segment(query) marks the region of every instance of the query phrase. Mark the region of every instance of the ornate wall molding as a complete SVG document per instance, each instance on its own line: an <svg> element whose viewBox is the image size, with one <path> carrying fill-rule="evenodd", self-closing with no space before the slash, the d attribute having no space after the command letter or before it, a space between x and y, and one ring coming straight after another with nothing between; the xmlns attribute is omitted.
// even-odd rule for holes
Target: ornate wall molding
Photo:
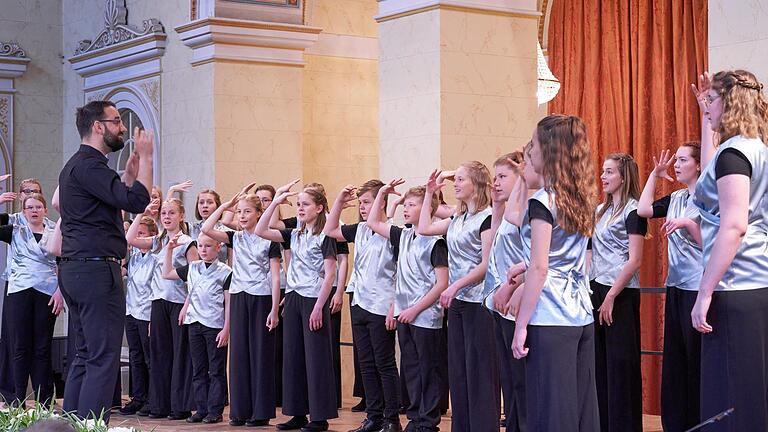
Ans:
<svg viewBox="0 0 768 432"><path fill-rule="evenodd" d="M76 56L144 36L157 33L164 33L163 27L159 19L151 18L143 21L143 28L138 29L128 25L127 19L128 11L124 0L106 0L105 9L105 27L94 40L81 40L74 54Z"/></svg>
<svg viewBox="0 0 768 432"><path fill-rule="evenodd" d="M22 49L18 43L14 42L0 42L0 56L25 58L27 57L26 52Z"/></svg>
<svg viewBox="0 0 768 432"><path fill-rule="evenodd" d="M2 138L4 142L7 141L8 134L9 130L9 109L10 97L6 95L0 95L0 138Z"/></svg>
<svg viewBox="0 0 768 432"><path fill-rule="evenodd" d="M11 93L15 92L14 79L23 75L27 68L27 66L30 61L24 49L17 42L4 42L0 41L0 93L6 92Z"/></svg>

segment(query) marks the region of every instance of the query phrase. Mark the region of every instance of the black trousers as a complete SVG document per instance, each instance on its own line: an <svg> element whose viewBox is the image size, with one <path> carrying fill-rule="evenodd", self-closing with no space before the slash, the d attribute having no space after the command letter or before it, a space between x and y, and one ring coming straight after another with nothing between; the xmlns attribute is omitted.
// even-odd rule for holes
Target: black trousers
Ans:
<svg viewBox="0 0 768 432"><path fill-rule="evenodd" d="M150 395L150 404L151 412L160 415L166 415L172 413L183 413L191 411L195 406L192 388L192 367L187 326L180 326L177 321L183 305L160 299L152 301L150 326L150 372L152 387Z"/></svg>
<svg viewBox="0 0 768 432"><path fill-rule="evenodd" d="M507 432L527 432L526 411L526 388L525 365L524 360L516 360L512 353L511 344L514 336L515 322L504 318L497 313L493 313L496 324L496 350L498 358L500 380L503 393L503 402L505 418L505 425Z"/></svg>
<svg viewBox="0 0 768 432"><path fill-rule="evenodd" d="M708 312L707 320L714 330L702 336L701 367L701 420L706 419L731 407L735 408L734 413L720 421L703 429L707 432L768 431L768 288L741 291L715 292Z"/></svg>
<svg viewBox="0 0 768 432"><path fill-rule="evenodd" d="M614 299L613 314L613 324L609 326L599 324L598 311L610 287L591 281L595 323L595 359L597 392L600 411L601 432L642 432L642 393L640 331L640 294L638 289L626 288Z"/></svg>
<svg viewBox="0 0 768 432"><path fill-rule="evenodd" d="M441 377L438 370L440 358L439 341L440 329L428 329L407 324L397 323L397 334L401 352L401 372L405 379L409 402L406 414L409 421L421 428L420 431L439 431L440 417Z"/></svg>
<svg viewBox="0 0 768 432"><path fill-rule="evenodd" d="M103 413L104 420L108 422L119 371L120 354L125 322L125 298L122 285L122 277L119 263L101 261L79 262L69 261L60 263L59 285L69 308L70 328L72 332L68 337L73 337L74 355L70 355L71 360L66 381L63 407L65 411L76 412L79 417L98 417Z"/></svg>
<svg viewBox="0 0 768 432"><path fill-rule="evenodd" d="M192 383L197 413L206 415L219 416L223 414L227 390L226 364L227 350L226 346L218 349L216 338L222 329L208 327L197 322L188 325L189 343L193 373Z"/></svg>
<svg viewBox="0 0 768 432"><path fill-rule="evenodd" d="M359 306L351 306L352 330L365 390L366 410L369 419L376 421L384 419L395 423L399 421L399 380L395 356L395 332L386 329L385 321L386 317L369 312Z"/></svg>
<svg viewBox="0 0 768 432"><path fill-rule="evenodd" d="M300 416L309 414L312 421L321 421L338 417L335 389L330 318L330 312L326 303L323 308L323 325L319 330L311 331L309 327L309 319L317 299L302 296L295 292L288 292L285 298L283 317L284 322L283 413L289 416Z"/></svg>
<svg viewBox="0 0 768 432"><path fill-rule="evenodd" d="M150 353L149 330L150 322L138 319L130 315L126 316L126 325L125 329L129 352L129 359L131 383L131 399L140 403L145 403L149 401L150 385Z"/></svg>
<svg viewBox="0 0 768 432"><path fill-rule="evenodd" d="M277 328L273 331L275 335L275 354L274 361L275 367L274 371L275 377L275 406L282 406L282 402L283 374L282 370L283 366L283 321L281 317L278 323ZM282 304L279 307L279 314L282 318L284 308ZM285 296L285 291L281 289L281 303Z"/></svg>
<svg viewBox="0 0 768 432"><path fill-rule="evenodd" d="M500 404L499 378L495 340L495 324L489 311L480 303L470 303L455 299L449 308L448 341L448 359L452 414L452 431L461 432L486 432L499 430Z"/></svg>
<svg viewBox="0 0 768 432"><path fill-rule="evenodd" d="M595 379L595 365L594 328L591 324L583 327L551 326L528 326L526 342L529 352L525 359L527 410L527 427L530 432L600 432L600 426Z"/></svg>
<svg viewBox="0 0 768 432"><path fill-rule="evenodd" d="M53 396L53 387L51 349L56 316L48 304L52 297L31 288L22 291L10 294L5 298L5 305L8 309L8 327L6 331L10 332L12 342L13 374L16 400L23 401L27 396L27 386L30 378L34 394L30 395L33 399L38 400L47 406Z"/></svg>
<svg viewBox="0 0 768 432"><path fill-rule="evenodd" d="M7 401L12 401L15 397L15 387L12 370L13 366L11 340L8 329L7 318L7 313L8 309L6 299L8 283L6 281L3 285L2 298L2 305L3 303L1 318L2 322L0 325L0 396Z"/></svg>
<svg viewBox="0 0 768 432"><path fill-rule="evenodd" d="M341 351L341 336L342 314L340 310L339 312L331 314L333 355L333 362L335 374L335 380L337 400L337 407L341 409L342 403ZM364 397L363 381L360 370L357 349L353 347L354 376L353 391L353 396L358 397ZM327 304L330 305L330 299L335 293L338 287L333 287ZM350 307L352 303L353 293L348 293Z"/></svg>
<svg viewBox="0 0 768 432"><path fill-rule="evenodd" d="M275 331L270 331L266 326L267 318L272 306L272 297L268 295L257 296L242 292L230 295L230 389L231 393L230 416L231 420L262 420L276 418L275 388L275 347L276 342Z"/></svg>
<svg viewBox="0 0 768 432"><path fill-rule="evenodd" d="M701 334L692 327L691 312L699 291L688 291L673 287L667 287L665 310L664 337L661 390L661 415L663 428L667 431L685 431L700 422L700 385L701 363Z"/></svg>
<svg viewBox="0 0 768 432"><path fill-rule="evenodd" d="M448 313L443 316L443 326L439 330L436 343L438 344L438 372L440 376L440 397L439 408L441 413L445 413L449 407L450 396L449 387L448 364ZM401 409L407 409L410 405L410 401L407 388L406 376L402 372L400 375L400 405ZM402 351L401 353L401 365L402 363Z"/></svg>

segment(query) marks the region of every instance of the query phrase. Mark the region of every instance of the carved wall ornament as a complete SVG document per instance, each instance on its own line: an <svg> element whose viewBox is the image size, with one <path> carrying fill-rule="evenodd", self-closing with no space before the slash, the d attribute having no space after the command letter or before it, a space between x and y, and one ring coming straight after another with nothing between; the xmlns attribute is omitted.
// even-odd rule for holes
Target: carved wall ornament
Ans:
<svg viewBox="0 0 768 432"><path fill-rule="evenodd" d="M160 113L160 90L159 81L155 80L140 83L139 86L144 93L148 98L151 103L153 108L156 113Z"/></svg>
<svg viewBox="0 0 768 432"><path fill-rule="evenodd" d="M26 52L22 49L18 43L14 42L0 42L0 56L14 57L23 58L27 58Z"/></svg>
<svg viewBox="0 0 768 432"><path fill-rule="evenodd" d="M157 19L153 18L144 20L142 29L137 29L128 25L127 18L128 11L126 5L126 0L106 0L105 9L105 27L93 41L89 40L81 40L74 54L76 56L143 36L156 33L164 33L164 29L162 23Z"/></svg>
<svg viewBox="0 0 768 432"><path fill-rule="evenodd" d="M0 95L0 136L3 140L7 140L9 128L9 121L8 117L9 113L9 99L6 97Z"/></svg>

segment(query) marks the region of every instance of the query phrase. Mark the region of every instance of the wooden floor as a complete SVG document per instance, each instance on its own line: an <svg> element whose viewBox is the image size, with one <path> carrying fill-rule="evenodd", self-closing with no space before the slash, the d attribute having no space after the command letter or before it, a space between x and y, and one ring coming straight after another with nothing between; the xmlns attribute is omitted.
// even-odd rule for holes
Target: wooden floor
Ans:
<svg viewBox="0 0 768 432"><path fill-rule="evenodd" d="M146 431L166 432L209 431L242 431L251 430L258 431L275 430L274 424L287 420L287 418L281 415L268 426L255 428L233 427L228 425L228 410L225 410L224 422L214 425L197 424L193 425L180 421L157 420L157 421L148 420L144 417L130 416L121 416L115 412L110 422L110 427L136 427ZM364 418L365 413L352 413L349 408L358 401L354 400L346 400L343 407L339 412L339 418L330 421L330 431L345 432L357 427ZM644 418L644 432L661 432L660 417L647 415ZM450 411L442 420L440 427L442 432L451 432ZM407 421L404 416L400 416L404 426Z"/></svg>

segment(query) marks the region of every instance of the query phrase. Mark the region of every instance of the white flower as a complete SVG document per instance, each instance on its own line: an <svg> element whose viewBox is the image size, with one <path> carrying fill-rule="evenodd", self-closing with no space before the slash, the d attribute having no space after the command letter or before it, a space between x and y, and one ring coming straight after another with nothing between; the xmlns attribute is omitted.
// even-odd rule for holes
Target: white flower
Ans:
<svg viewBox="0 0 768 432"><path fill-rule="evenodd" d="M108 429L108 432L134 432L134 429L129 427L112 427Z"/></svg>

